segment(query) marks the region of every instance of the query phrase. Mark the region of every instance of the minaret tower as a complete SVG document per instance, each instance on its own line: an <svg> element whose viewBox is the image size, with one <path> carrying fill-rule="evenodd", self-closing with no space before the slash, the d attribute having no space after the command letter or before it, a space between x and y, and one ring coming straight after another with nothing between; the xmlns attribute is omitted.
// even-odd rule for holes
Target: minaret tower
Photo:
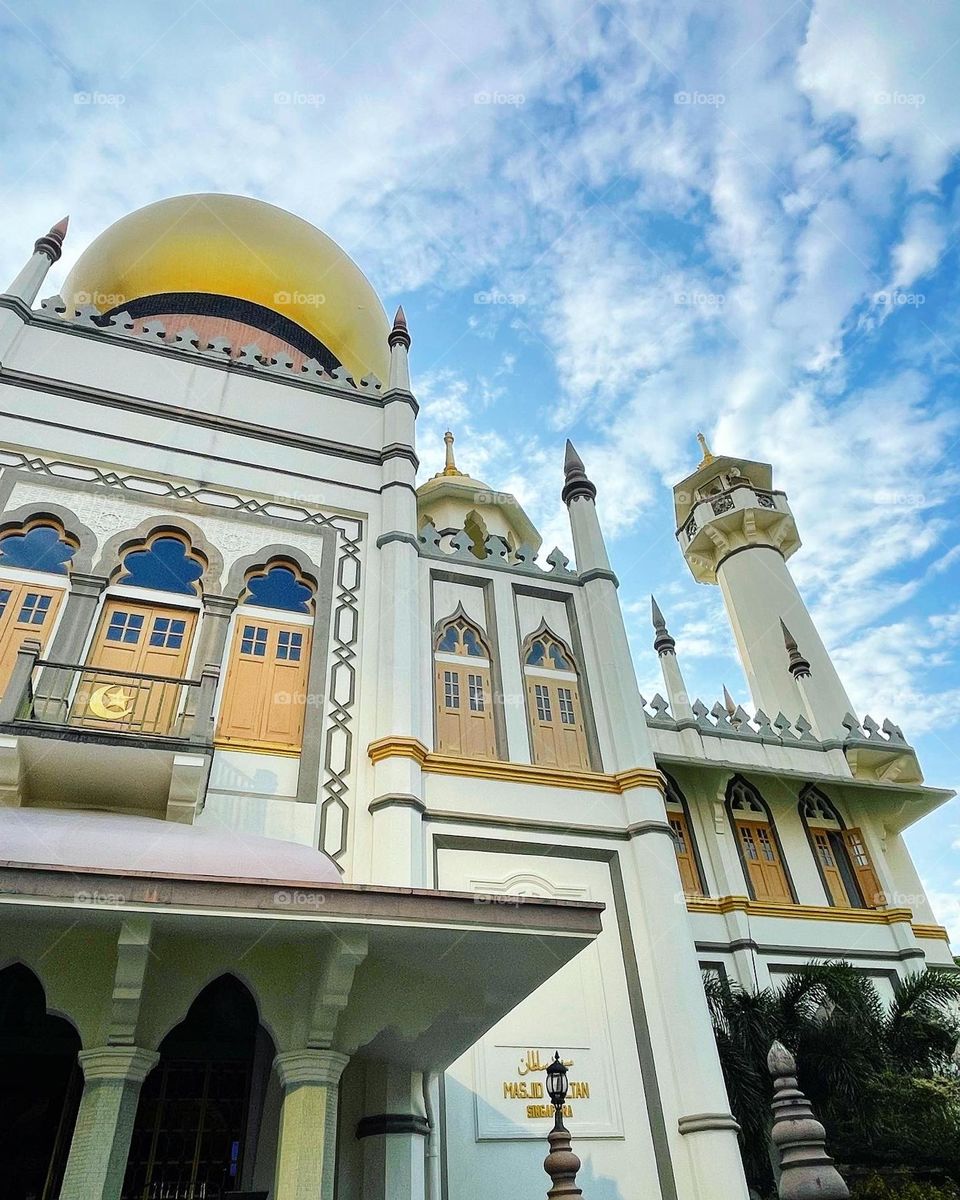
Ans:
<svg viewBox="0 0 960 1200"><path fill-rule="evenodd" d="M781 712L790 719L808 712L823 738L844 737L843 718L853 711L848 696L788 568L787 559L802 545L785 493L774 489L770 464L712 454L702 434L697 435L704 455L696 470L674 487L677 537L690 570L698 582L719 584L755 705L772 717ZM783 625L803 651L802 690L798 685L798 673L785 650Z"/></svg>
<svg viewBox="0 0 960 1200"><path fill-rule="evenodd" d="M14 296L24 301L28 306L32 306L37 296L50 267L60 259L64 240L67 230L69 218L65 217L54 225L47 233L36 240L33 254L13 281L5 290L4 294Z"/></svg>

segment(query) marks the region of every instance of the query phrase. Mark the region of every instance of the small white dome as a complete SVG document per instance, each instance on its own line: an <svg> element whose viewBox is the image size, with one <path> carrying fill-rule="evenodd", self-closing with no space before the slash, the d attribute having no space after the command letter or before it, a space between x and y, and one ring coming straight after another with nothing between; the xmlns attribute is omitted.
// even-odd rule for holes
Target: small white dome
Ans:
<svg viewBox="0 0 960 1200"><path fill-rule="evenodd" d="M0 807L0 860L5 864L25 864L116 873L144 873L168 876L314 884L340 883L342 877L332 858L306 845L220 828L203 828L139 816L105 812Z"/></svg>

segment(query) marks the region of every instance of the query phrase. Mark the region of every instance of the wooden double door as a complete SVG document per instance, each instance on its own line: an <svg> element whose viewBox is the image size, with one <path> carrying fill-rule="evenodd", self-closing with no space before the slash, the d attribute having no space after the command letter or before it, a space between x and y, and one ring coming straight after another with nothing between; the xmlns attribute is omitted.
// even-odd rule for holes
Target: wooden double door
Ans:
<svg viewBox="0 0 960 1200"><path fill-rule="evenodd" d="M145 604L123 598L111 598L106 602L71 705L70 722L84 727L162 736L174 734L186 700L186 689L179 681L185 679L198 615L196 610L156 604Z"/></svg>
<svg viewBox="0 0 960 1200"><path fill-rule="evenodd" d="M312 625L241 614L235 626L217 733L218 744L278 753L298 753L302 747L309 678L309 664L312 641Z"/></svg>

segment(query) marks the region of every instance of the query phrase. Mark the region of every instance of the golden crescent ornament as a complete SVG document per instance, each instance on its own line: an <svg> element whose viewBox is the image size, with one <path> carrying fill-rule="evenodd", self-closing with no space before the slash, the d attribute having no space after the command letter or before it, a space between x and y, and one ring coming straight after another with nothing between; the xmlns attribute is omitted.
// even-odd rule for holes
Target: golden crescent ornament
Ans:
<svg viewBox="0 0 960 1200"><path fill-rule="evenodd" d="M105 684L96 688L91 692L87 702L88 708L92 715L103 720L120 720L130 715L133 710L132 699L124 688L118 685Z"/></svg>

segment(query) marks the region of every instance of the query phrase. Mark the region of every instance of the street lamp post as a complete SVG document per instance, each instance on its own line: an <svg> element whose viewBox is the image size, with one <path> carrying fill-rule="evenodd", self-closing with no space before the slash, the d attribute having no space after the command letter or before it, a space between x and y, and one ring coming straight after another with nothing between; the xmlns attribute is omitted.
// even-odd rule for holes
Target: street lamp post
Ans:
<svg viewBox="0 0 960 1200"><path fill-rule="evenodd" d="M553 1183L547 1194L548 1200L560 1200L564 1198L581 1197L583 1193L576 1183L576 1176L582 1163L571 1147L571 1135L562 1122L562 1112L567 1093L568 1084L566 1067L556 1051L553 1061L546 1067L546 1089L555 1111L555 1123L548 1136L550 1151L544 1160L544 1169Z"/></svg>

